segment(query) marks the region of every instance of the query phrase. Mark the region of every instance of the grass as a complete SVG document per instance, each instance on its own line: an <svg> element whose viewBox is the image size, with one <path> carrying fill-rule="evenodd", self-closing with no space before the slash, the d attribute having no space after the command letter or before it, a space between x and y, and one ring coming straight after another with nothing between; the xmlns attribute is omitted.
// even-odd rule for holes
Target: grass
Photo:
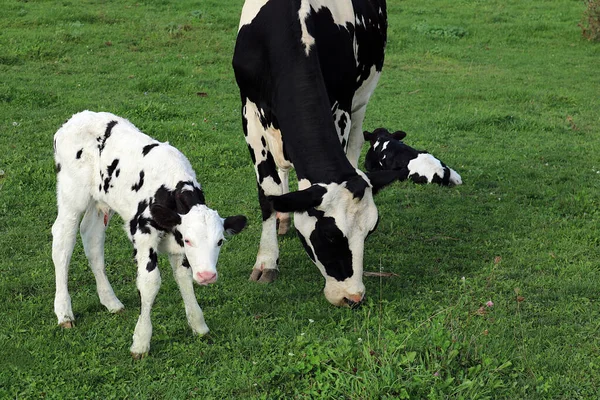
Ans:
<svg viewBox="0 0 600 400"><path fill-rule="evenodd" d="M366 277L368 303L357 311L330 307L322 294L322 279L293 234L281 238L281 278L266 287L248 282L260 235L260 217L253 172L241 131L238 93L230 64L242 1L190 0L177 1L11 1L4 5L0 23L0 262L1 327L0 336L0 398L205 398L340 398L597 399L600 385L599 299L600 109L598 62L600 46L583 38L578 23L586 6L581 1L389 1L389 39L384 74L368 108L365 130L381 126L408 131L407 143L431 152L462 174L464 185L453 189L398 183L380 193L376 200L382 218L378 230L368 239L365 257L366 270L394 273L384 277ZM135 363L127 354L139 310L130 245L116 217L109 228L106 254L109 276L127 311L114 316L102 309L80 243L76 246L69 279L77 327L68 331L57 327L53 309L54 284L50 229L56 214L51 136L70 115L84 109L113 112L128 118L142 130L181 149L195 166L209 203L224 216L243 212L251 220L248 229L225 244L219 263L220 281L212 287L195 289L211 331L210 340L195 338L187 326L181 300L165 259L160 259L164 282L153 309L154 332L150 357Z"/></svg>

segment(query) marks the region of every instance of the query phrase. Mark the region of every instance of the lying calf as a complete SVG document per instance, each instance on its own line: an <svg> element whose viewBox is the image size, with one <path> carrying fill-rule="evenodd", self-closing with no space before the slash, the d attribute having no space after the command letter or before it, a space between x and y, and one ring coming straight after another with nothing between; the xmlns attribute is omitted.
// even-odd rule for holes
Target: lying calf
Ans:
<svg viewBox="0 0 600 400"><path fill-rule="evenodd" d="M204 334L209 331L194 293L192 279L204 286L217 280L216 264L225 233L236 234L246 226L246 217L241 215L221 219L217 212L207 207L200 185L190 164L183 154L167 143L160 143L141 132L127 120L111 114L84 111L75 115L58 130L54 138L54 150L57 173L57 194L58 216L52 228L53 239L52 254L56 276L55 312L60 326L71 327L74 319L68 287L68 268L75 242L79 220L84 213L80 227L85 253L95 276L100 302L111 312L120 311L124 307L115 295L105 273L104 258L105 229L113 212L117 212L125 222L125 229L133 245L138 268L137 283L141 300L141 312L134 332L131 353L137 359L149 352L152 330L150 311L161 282L156 256L160 252L167 253L184 302L188 322L194 333Z"/></svg>
<svg viewBox="0 0 600 400"><path fill-rule="evenodd" d="M365 162L365 169L370 172L382 170L397 170L403 172L399 180L411 179L414 183L436 183L445 186L451 186L463 184L459 174L429 153L412 148L401 141L407 134L401 130L391 134L386 128L379 128L371 132L364 131L364 139L372 144L366 155Z"/></svg>

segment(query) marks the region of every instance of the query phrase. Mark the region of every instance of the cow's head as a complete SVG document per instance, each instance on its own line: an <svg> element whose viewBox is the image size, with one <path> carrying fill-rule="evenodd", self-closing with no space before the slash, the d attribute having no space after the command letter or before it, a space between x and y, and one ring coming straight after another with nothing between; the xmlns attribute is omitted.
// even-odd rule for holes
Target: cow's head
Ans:
<svg viewBox="0 0 600 400"><path fill-rule="evenodd" d="M367 236L376 229L378 221L378 213L372 195L386 185L397 179L397 171L385 171L374 173L368 176L357 170L358 174L352 178L342 183L314 184L302 190L279 196L270 196L274 209L281 212L294 212L294 223L299 237L307 253L320 270L325 279L324 293L329 302L338 306L355 306L361 303L366 293L362 278L363 268L364 242Z"/></svg>
<svg viewBox="0 0 600 400"><path fill-rule="evenodd" d="M441 161L426 151L417 150L401 142L407 135L402 130L391 133L386 128L377 128L372 132L364 131L364 139L370 142L371 146L368 151L365 158L365 167L366 171L396 170L400 172L400 180L410 179L416 183L436 183L443 186L452 186L462 184L462 179L456 171L448 167Z"/></svg>
<svg viewBox="0 0 600 400"><path fill-rule="evenodd" d="M179 190L175 192L175 202L170 204L158 201L151 205L150 210L154 221L163 229L172 233L178 243L183 249L187 262L192 270L193 279L199 284L206 285L213 283L217 280L217 273L216 266L221 247L225 239L225 234L237 234L246 227L247 220L245 216L240 215L221 218L217 212L204 205L203 196L199 202L197 196L203 194L196 187L191 190Z"/></svg>

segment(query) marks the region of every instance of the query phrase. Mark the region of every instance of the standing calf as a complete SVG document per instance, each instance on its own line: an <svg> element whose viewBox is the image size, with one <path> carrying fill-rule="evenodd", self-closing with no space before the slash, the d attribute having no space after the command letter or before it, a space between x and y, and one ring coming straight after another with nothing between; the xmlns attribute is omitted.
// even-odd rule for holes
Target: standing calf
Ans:
<svg viewBox="0 0 600 400"><path fill-rule="evenodd" d="M111 114L84 111L75 115L58 130L54 138L54 149L57 173L57 194L58 216L52 228L53 239L52 254L56 276L56 292L54 308L60 326L71 328L74 319L68 287L68 268L75 242L79 220L84 213L80 227L85 253L95 276L100 302L111 312L118 312L124 307L115 295L105 273L104 258L105 229L113 212L117 212L125 222L125 229L133 245L138 268L137 285L141 300L141 312L136 326L130 351L135 358L143 357L149 350L152 331L150 312L161 283L157 260L158 252L167 253L184 302L188 322L194 333L205 334L209 331L194 293L192 279L204 286L217 280L216 264L225 233L236 234L246 226L246 217L241 215L221 219L217 212L206 206L203 193L190 164L183 154L167 143L161 143L142 133L127 120Z"/></svg>
<svg viewBox="0 0 600 400"><path fill-rule="evenodd" d="M363 135L365 140L370 142L370 147L365 158L365 169L370 172L386 170L394 170L400 172L399 180L411 179L413 182L422 184L429 183L435 183L444 186L451 186L463 184L459 174L429 153L415 149L402 142L406 135L404 131L397 131L392 134L386 128L379 128L371 132L365 131Z"/></svg>

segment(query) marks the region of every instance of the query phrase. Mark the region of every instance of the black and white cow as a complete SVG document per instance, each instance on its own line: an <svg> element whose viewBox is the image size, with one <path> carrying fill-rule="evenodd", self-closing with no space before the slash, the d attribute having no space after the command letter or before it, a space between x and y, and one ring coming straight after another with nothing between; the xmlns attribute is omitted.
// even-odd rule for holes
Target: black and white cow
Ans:
<svg viewBox="0 0 600 400"><path fill-rule="evenodd" d="M370 147L365 158L365 169L370 172L385 170L396 170L401 172L399 180L409 179L416 183L435 183L444 186L453 186L462 184L461 176L454 170L448 167L441 161L428 152L414 149L401 141L407 136L402 130L391 133L386 128L378 128L372 132L364 131L364 139L370 142Z"/></svg>
<svg viewBox="0 0 600 400"><path fill-rule="evenodd" d="M184 302L188 322L194 333L203 335L209 331L195 296L192 280L202 285L213 283L217 278L216 264L225 233L234 234L239 232L246 226L246 217L241 215L221 219L217 212L206 206L204 196L193 169L183 154L167 143L161 143L142 133L127 120L112 114L84 111L73 116L54 135L54 149L57 172L57 192L58 216L52 228L53 239L52 254L56 276L56 292L54 306L59 325L70 328L74 319L68 287L68 269L76 238L78 224L83 214L80 227L85 253L95 276L100 302L112 313L123 309L106 276L104 262L105 229L113 212L117 212L125 222L125 229L134 246L134 253L137 263L137 284L141 300L141 312L134 332L131 354L138 359L149 352L152 330L150 311L160 286L161 279L157 264L157 253L167 253Z"/></svg>
<svg viewBox="0 0 600 400"><path fill-rule="evenodd" d="M233 65L241 96L243 129L255 170L263 221L261 240L251 279L262 282L271 282L277 277L279 254L276 231L276 211L283 213L295 212L294 221L298 235L307 253L320 270L325 279L325 296L332 304L354 306L362 301L366 290L362 281L364 244L366 237L377 226L378 214L372 197L376 191L397 178L397 171L385 171L366 175L356 168L363 142L362 125L368 101L377 83L383 65L387 23L385 0L246 0L242 12L233 60ZM296 171L300 190L288 193L288 172L293 167Z"/></svg>

